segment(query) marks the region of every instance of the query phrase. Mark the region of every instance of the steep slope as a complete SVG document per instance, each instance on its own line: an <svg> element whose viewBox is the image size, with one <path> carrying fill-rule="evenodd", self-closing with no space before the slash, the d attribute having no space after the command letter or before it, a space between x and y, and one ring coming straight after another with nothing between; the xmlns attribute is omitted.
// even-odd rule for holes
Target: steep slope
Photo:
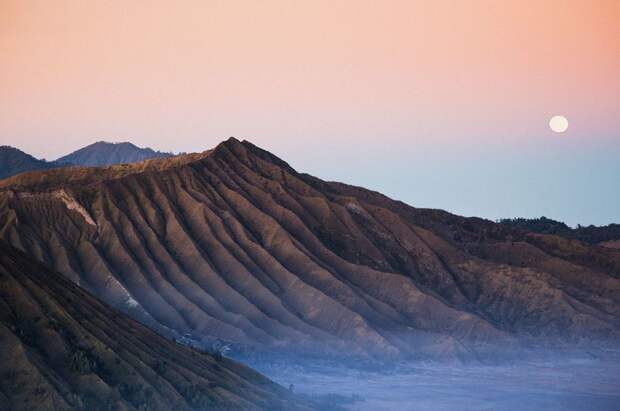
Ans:
<svg viewBox="0 0 620 411"><path fill-rule="evenodd" d="M30 257L0 241L0 400L0 410L243 410L303 409L289 399L287 391L249 369L224 358L215 358L169 341L107 306L62 276L50 270Z"/></svg>
<svg viewBox="0 0 620 411"><path fill-rule="evenodd" d="M37 159L30 155L16 148L8 146L0 146L0 180L23 172L48 169L60 166L55 163Z"/></svg>
<svg viewBox="0 0 620 411"><path fill-rule="evenodd" d="M112 143L100 141L82 148L58 159L57 162L77 165L82 166L104 166L118 164L127 164L155 158L165 158L173 155L169 153L164 153L147 148L140 148L129 142L116 143Z"/></svg>
<svg viewBox="0 0 620 411"><path fill-rule="evenodd" d="M209 152L131 165L126 168L80 169L79 173L66 169L18 176L0 183L0 237L37 257L107 301L140 319L160 324L196 340L220 338L246 348L281 352L394 357L449 357L476 356L526 343L558 346L580 344L617 344L620 330L620 254L611 248L595 247L557 237L532 234L483 220L462 218L439 210L417 209L365 189L323 181L297 172L281 160L249 143L230 139Z"/></svg>

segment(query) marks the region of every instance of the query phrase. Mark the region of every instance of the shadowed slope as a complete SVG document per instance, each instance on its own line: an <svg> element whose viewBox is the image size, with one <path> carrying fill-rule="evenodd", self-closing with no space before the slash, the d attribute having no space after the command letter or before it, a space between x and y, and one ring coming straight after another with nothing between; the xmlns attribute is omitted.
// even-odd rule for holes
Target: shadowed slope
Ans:
<svg viewBox="0 0 620 411"><path fill-rule="evenodd" d="M30 155L16 148L8 146L0 146L0 180L20 173L29 171L49 169L60 166L60 165L54 162L48 162L44 160L37 159Z"/></svg>
<svg viewBox="0 0 620 411"><path fill-rule="evenodd" d="M15 177L3 182L0 194L0 236L46 262L112 304L147 322L163 325L196 339L217 337L243 345L281 352L345 353L355 355L446 357L478 355L501 343L503 349L523 340L571 344L583 341L617 341L620 327L620 255L611 249L593 247L555 237L529 234L484 220L463 218L437 210L416 209L365 189L323 181L299 173L273 155L248 143L231 139L209 152L131 165L124 168L58 170Z"/></svg>
<svg viewBox="0 0 620 411"><path fill-rule="evenodd" d="M2 410L243 410L303 409L287 399L288 392L254 371L224 358L215 358L169 341L107 306L60 275L50 270L30 257L0 241L0 394Z"/></svg>

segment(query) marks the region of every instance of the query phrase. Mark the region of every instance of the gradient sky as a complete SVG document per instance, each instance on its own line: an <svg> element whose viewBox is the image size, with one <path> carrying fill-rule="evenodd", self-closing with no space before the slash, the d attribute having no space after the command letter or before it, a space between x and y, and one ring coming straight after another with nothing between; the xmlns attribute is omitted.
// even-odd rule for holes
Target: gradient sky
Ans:
<svg viewBox="0 0 620 411"><path fill-rule="evenodd" d="M52 159L97 140L128 141L166 151L203 151L229 136L252 141L289 161L293 167L326 179L366 186L416 206L442 208L456 213L491 218L543 215L576 224L620 222L620 1L246 1L144 1L0 0L0 144L10 144L39 157ZM571 125L565 134L554 134L548 128L548 119L557 113L567 116Z"/></svg>

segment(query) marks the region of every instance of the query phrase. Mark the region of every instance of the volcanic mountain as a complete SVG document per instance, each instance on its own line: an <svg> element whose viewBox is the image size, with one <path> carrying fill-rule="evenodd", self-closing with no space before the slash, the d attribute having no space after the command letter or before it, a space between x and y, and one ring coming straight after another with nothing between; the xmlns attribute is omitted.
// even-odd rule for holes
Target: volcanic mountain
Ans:
<svg viewBox="0 0 620 411"><path fill-rule="evenodd" d="M437 358L470 357L523 345L617 345L620 337L620 251L555 236L534 233L476 218L464 218L438 210L415 208L362 188L322 180L297 172L282 160L248 142L230 139L207 152L103 168L65 168L19 175L0 182L0 238L38 258L99 297L145 323L172 330L194 341L222 339L244 349L288 353L395 358L430 357Z"/></svg>
<svg viewBox="0 0 620 411"><path fill-rule="evenodd" d="M0 397L2 410L239 410L306 409L291 400L288 391L255 372L228 359L209 355L167 340L101 302L60 274L52 271L22 252L0 241Z"/></svg>
<svg viewBox="0 0 620 411"><path fill-rule="evenodd" d="M60 165L54 162L48 162L44 160L37 159L30 155L16 148L8 146L0 146L0 179L4 178L24 172L38 170L48 169L60 166Z"/></svg>
<svg viewBox="0 0 620 411"><path fill-rule="evenodd" d="M164 158L172 156L172 154L155 151L149 148L140 148L129 142L115 143L100 141L82 148L58 159L57 162L82 166L103 166L138 162L154 158Z"/></svg>

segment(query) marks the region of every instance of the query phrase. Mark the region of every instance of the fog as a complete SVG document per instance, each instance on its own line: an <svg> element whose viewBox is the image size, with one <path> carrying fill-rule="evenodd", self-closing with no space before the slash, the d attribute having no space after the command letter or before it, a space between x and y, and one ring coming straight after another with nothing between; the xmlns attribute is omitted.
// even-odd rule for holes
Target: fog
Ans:
<svg viewBox="0 0 620 411"><path fill-rule="evenodd" d="M285 363L250 364L272 379L286 387L291 385L294 392L321 404L324 410L340 409L365 411L454 410L474 411L551 410L590 410L613 411L620 410L620 363L616 358L612 361L587 358L560 358L552 361L546 360L530 361L505 365L454 365L423 363L398 364L388 371L380 368L372 370L322 364L302 367Z"/></svg>
<svg viewBox="0 0 620 411"><path fill-rule="evenodd" d="M175 339L179 342L216 355L229 357L253 368L283 386L320 411L561 411L620 411L620 351L617 340L603 340L572 345L550 340L536 346L523 344L520 348L489 345L470 356L454 357L450 360L436 361L413 360L396 362L380 357L358 357L345 352L338 356L288 350L274 351L251 350L222 340L205 338L199 340L188 334Z"/></svg>

